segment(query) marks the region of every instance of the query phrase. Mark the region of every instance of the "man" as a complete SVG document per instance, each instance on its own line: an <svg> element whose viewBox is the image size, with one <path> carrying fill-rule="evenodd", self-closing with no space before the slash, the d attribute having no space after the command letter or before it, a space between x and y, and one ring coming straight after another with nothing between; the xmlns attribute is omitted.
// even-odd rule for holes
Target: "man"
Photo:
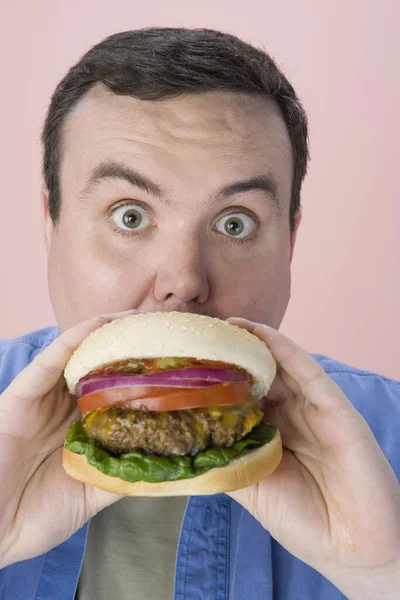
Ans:
<svg viewBox="0 0 400 600"><path fill-rule="evenodd" d="M293 89L268 55L231 36L208 30L151 29L114 35L89 51L59 84L52 98L43 133L45 187L43 197L44 234L48 251L49 289L59 328L49 328L1 343L0 472L3 483L0 499L0 598L30 600L128 598L276 599L398 598L400 586L399 383L319 356L314 358L277 332L290 298L290 265L301 217L300 192L308 161L306 117ZM189 498L156 499L119 498L70 479L62 470L61 451L68 424L78 415L75 400L68 394L61 374L72 352L91 331L124 311L191 311L221 318L242 317L238 322L267 342L280 368L264 409L266 417L280 428L285 449L282 464L268 480L229 495Z"/></svg>

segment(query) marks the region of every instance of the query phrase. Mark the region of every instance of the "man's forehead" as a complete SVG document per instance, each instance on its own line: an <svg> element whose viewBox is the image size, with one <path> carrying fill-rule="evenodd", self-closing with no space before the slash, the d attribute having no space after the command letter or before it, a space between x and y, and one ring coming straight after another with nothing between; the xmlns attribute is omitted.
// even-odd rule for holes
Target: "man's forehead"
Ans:
<svg viewBox="0 0 400 600"><path fill-rule="evenodd" d="M66 141L72 137L93 144L112 137L122 138L127 137L138 141L155 142L156 138L168 144L187 142L193 144L197 143L215 148L219 144L228 144L233 147L244 146L258 148L267 145L278 145L290 151L290 140L279 107L273 99L243 94L214 91L155 101L146 101L128 96L118 96L100 85L95 85L79 102L69 116L65 127Z"/></svg>
<svg viewBox="0 0 400 600"><path fill-rule="evenodd" d="M66 125L61 166L61 186L67 197L77 197L87 187L101 165L117 162L121 166L135 169L174 194L189 189L200 197L231 185L254 178L265 178L275 181L276 195L280 197L282 206L289 205L293 169L290 139L278 106L273 100L240 94L213 92L158 101L145 101L127 96L118 96L97 85L80 102L69 117Z"/></svg>

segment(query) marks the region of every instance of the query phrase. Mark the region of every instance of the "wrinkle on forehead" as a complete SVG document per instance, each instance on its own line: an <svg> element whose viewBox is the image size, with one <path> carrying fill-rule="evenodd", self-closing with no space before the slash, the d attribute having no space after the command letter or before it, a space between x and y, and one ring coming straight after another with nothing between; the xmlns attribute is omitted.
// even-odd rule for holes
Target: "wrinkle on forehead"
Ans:
<svg viewBox="0 0 400 600"><path fill-rule="evenodd" d="M188 143L215 146L216 142L222 141L235 147L245 139L248 146L259 146L263 139L262 130L274 129L275 143L289 142L289 137L279 107L273 99L237 93L221 92L210 92L189 95L157 101L144 101L128 96L118 96L98 84L83 97L70 114L66 127L67 135L82 134L90 132L101 138L111 134L127 140L133 139L138 142L150 144L153 137L157 137L158 143ZM101 115L101 129L99 125L99 115Z"/></svg>
<svg viewBox="0 0 400 600"><path fill-rule="evenodd" d="M178 181L189 181L200 190L205 180L220 185L232 183L239 179L270 172L277 182L281 197L287 197L289 202L292 174L292 159L290 139L278 105L272 99L236 93L220 92L209 92L184 96L157 101L144 101L128 96L115 95L101 85L96 85L79 102L68 117L65 128L65 143L61 174L62 186L71 184L75 189L82 189L92 169L103 160L125 155L128 162L139 158L151 171L157 182L158 170L162 169L164 179L166 170Z"/></svg>

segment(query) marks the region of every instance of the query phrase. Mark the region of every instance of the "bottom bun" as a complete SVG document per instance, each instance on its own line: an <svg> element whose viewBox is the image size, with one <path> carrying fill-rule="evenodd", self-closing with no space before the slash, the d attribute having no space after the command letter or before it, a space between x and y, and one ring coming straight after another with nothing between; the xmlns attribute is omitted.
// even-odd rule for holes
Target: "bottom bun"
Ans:
<svg viewBox="0 0 400 600"><path fill-rule="evenodd" d="M64 448L63 453L63 465L65 470L72 478L109 492L123 496L183 496L206 495L225 492L229 492L249 486L266 478L274 471L281 461L282 457L282 444L280 435L278 430L273 439L259 448L240 458L234 459L227 466L214 468L204 474L192 478L156 483L150 483L142 481L131 483L118 478L106 475L88 463L84 455L74 453Z"/></svg>

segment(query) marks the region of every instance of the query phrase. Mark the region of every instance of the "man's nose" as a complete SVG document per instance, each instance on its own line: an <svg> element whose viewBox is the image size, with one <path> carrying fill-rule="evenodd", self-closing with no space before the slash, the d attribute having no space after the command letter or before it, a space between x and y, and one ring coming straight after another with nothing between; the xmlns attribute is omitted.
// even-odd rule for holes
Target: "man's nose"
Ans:
<svg viewBox="0 0 400 600"><path fill-rule="evenodd" d="M208 299L209 293L209 286L205 256L198 242L193 239L189 241L182 241L176 240L174 244L166 247L157 271L154 287L154 295L157 301L163 302L169 299L175 298L183 303L194 301L200 303L204 303Z"/></svg>

